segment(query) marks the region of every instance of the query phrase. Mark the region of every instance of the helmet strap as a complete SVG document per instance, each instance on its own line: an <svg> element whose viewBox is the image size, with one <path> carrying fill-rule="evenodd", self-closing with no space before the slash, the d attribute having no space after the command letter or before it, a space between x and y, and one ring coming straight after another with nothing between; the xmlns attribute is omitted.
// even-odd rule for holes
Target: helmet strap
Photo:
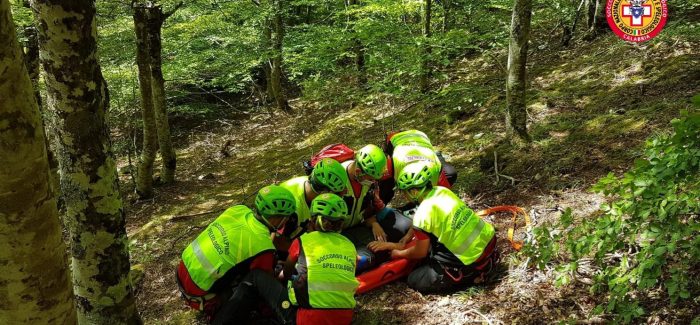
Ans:
<svg viewBox="0 0 700 325"><path fill-rule="evenodd" d="M263 216L256 213L255 216L257 220L258 220L266 226L270 231L271 232L276 232L279 230L280 226L285 224L289 217L285 216L282 220L277 226L273 226L266 217Z"/></svg>
<svg viewBox="0 0 700 325"><path fill-rule="evenodd" d="M411 190L413 190L414 189L409 189L406 193L408 197L412 200L417 203L421 201L423 198L426 192L427 188L427 186L423 186L425 187L420 188L419 192L414 195L413 195Z"/></svg>

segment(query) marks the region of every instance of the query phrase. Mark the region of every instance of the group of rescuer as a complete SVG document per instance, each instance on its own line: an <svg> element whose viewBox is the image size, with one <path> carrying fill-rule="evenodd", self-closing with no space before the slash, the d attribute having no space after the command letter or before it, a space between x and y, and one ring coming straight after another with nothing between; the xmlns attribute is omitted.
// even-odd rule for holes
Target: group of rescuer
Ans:
<svg viewBox="0 0 700 325"><path fill-rule="evenodd" d="M254 310L283 324L351 324L355 302L354 295L358 286L357 275L392 259L402 258L420 260L419 264L409 275L407 281L409 286L423 293L436 293L479 282L492 270L499 257L494 227L480 218L450 189L456 178L456 172L435 150L429 138L420 130L408 130L387 135L383 148L373 145L367 145L354 152L354 159L339 161L331 157L319 159L308 176L295 177L275 185L268 185L258 191L253 206L237 205L229 208L208 225L183 251L177 270L177 279L180 291L188 306L203 312L212 324L232 324L244 322ZM414 212L410 218L401 212L409 209Z"/></svg>

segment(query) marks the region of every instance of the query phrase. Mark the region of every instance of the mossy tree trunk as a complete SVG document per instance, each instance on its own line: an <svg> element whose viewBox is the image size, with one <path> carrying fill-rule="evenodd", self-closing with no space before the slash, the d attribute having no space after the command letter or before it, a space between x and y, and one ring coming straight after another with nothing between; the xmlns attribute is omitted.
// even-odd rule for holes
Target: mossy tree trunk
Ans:
<svg viewBox="0 0 700 325"><path fill-rule="evenodd" d="M429 90L429 84L431 75L432 75L430 58L431 56L431 48L430 44L431 32L432 0L425 0L424 6L423 27L423 35L424 39L423 44L424 47L422 60L421 64L420 89L423 93L427 93Z"/></svg>
<svg viewBox="0 0 700 325"><path fill-rule="evenodd" d="M51 189L48 159L41 116L32 85L23 61L23 56L17 39L8 0L0 0L0 57L0 166L0 265L0 324L75 324L77 319L73 301L73 292L54 194Z"/></svg>
<svg viewBox="0 0 700 325"><path fill-rule="evenodd" d="M61 171L61 188L66 204L66 222L69 234L75 300L78 313L78 322L82 324L140 324L129 274L130 266L124 214L119 189L115 159L112 151L106 119L109 101L107 87L97 59L95 2L87 0L36 0L31 3L39 25L40 55L42 65L46 73L47 107L55 117L57 144L57 155Z"/></svg>
<svg viewBox="0 0 700 325"><path fill-rule="evenodd" d="M164 80L162 70L162 47L161 34L162 26L166 19L174 13L182 4L182 2L171 11L167 13L163 13L161 6L148 6L145 8L147 12L147 20L148 48L150 59L150 68L152 80L151 84L152 88L153 106L155 111L155 118L160 152L163 165L161 171L161 180L165 185L174 182L176 169L176 155L172 145L165 96Z"/></svg>
<svg viewBox="0 0 700 325"><path fill-rule="evenodd" d="M526 126L527 115L526 108L526 69L528 46L528 41L530 32L531 12L532 0L516 0L514 6L510 30L509 51L507 67L506 95L506 122L509 136L512 137L513 133L525 141L530 141Z"/></svg>
<svg viewBox="0 0 700 325"><path fill-rule="evenodd" d="M136 4L133 8L133 16L135 29L136 43L136 61L138 69L138 76L140 88L141 105L143 129L143 139L141 156L139 161L136 185L136 191L140 198L150 198L153 194L153 167L158 147L158 142L155 109L154 109L152 77L149 51L149 47L147 25L148 21L146 8Z"/></svg>
<svg viewBox="0 0 700 325"><path fill-rule="evenodd" d="M272 9L272 18L271 20L273 33L272 34L272 46L271 69L270 75L271 79L271 86L275 102L278 109L287 112L291 112L291 108L288 103L285 90L282 83L283 46L284 32L283 9L282 0L271 0Z"/></svg>
<svg viewBox="0 0 700 325"><path fill-rule="evenodd" d="M51 189L55 195L59 207L63 206L60 191L60 179L58 169L58 162L52 150L50 137L53 133L53 124L51 116L42 107L42 100L39 83L40 75L40 69L38 32L35 26L29 26L23 30L26 40L24 47L24 62L28 71L29 77L31 81L35 97L42 116L43 125L45 132L45 144L47 148L49 163L51 185ZM29 2L27 1L23 5L29 8Z"/></svg>

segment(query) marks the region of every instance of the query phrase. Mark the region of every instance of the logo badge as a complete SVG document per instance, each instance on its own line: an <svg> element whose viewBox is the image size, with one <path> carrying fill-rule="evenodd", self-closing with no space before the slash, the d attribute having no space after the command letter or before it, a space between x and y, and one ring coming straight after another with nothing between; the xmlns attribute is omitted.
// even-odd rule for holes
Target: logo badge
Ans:
<svg viewBox="0 0 700 325"><path fill-rule="evenodd" d="M607 0L606 11L607 20L610 27L616 35L626 41L637 42L642 42L647 41L656 36L663 28L666 22L668 13L667 6L667 0Z"/></svg>

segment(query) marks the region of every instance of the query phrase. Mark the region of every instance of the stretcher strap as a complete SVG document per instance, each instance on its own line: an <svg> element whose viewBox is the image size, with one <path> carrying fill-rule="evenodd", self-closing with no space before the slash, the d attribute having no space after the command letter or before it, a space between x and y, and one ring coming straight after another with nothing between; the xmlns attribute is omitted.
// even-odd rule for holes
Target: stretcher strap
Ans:
<svg viewBox="0 0 700 325"><path fill-rule="evenodd" d="M510 212L512 216L512 224L508 230L508 239L512 246L516 251L520 251L523 245L523 241L514 241L513 237L516 226L517 226L516 221L519 214L523 215L525 220L526 226L528 229L531 225L531 220L529 216L522 208L515 206L497 206L477 212L477 215L482 218L495 213L502 212Z"/></svg>

